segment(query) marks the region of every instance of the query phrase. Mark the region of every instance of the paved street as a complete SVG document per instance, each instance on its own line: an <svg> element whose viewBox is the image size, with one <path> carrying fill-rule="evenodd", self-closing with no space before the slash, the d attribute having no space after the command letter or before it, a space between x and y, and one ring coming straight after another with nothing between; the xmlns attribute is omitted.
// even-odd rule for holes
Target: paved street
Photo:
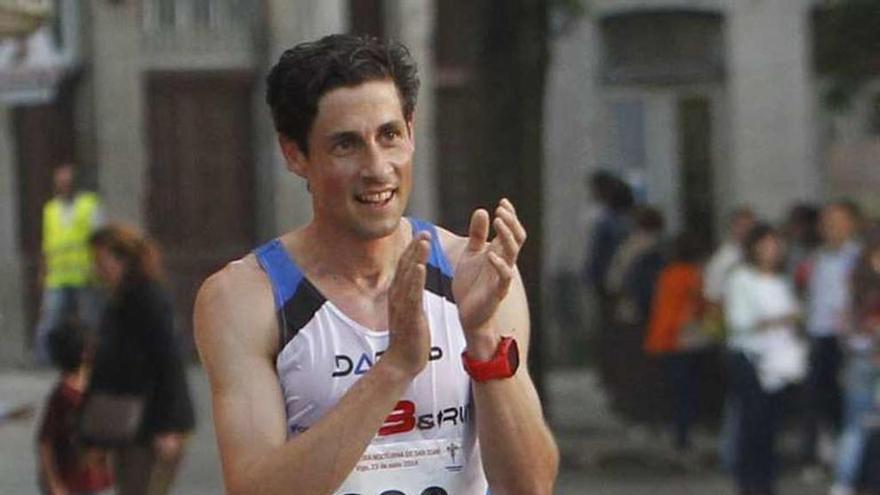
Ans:
<svg viewBox="0 0 880 495"><path fill-rule="evenodd" d="M550 412L563 454L562 470L556 493L563 495L587 494L596 495L735 494L730 482L710 464L692 471L676 467L664 441L646 434L634 432L620 424L604 409L600 393L588 371L555 371L549 379L549 393L554 399ZM214 495L223 493L217 456L210 420L210 410L207 381L201 369L193 366L190 376L196 398L200 421L174 493L189 495ZM0 426L0 495L29 495L38 493L34 479L35 465L33 443L34 428L40 414L38 410L28 419L12 421ZM39 408L54 379L54 372L14 371L0 371L0 403L31 404ZM781 495L819 495L823 493L820 485L806 487L788 477L783 485ZM714 442L704 434L696 443L706 457L711 457Z"/></svg>

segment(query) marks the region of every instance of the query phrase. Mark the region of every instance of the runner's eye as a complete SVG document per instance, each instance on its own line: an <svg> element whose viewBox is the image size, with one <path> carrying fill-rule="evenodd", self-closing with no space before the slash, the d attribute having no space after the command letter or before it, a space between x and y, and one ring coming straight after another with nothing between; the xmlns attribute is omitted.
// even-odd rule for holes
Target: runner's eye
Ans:
<svg viewBox="0 0 880 495"><path fill-rule="evenodd" d="M393 143L401 137L402 135L401 131L398 128L390 126L385 126L381 131L380 135L383 142L388 143Z"/></svg>
<svg viewBox="0 0 880 495"><path fill-rule="evenodd" d="M334 140L332 149L334 153L339 154L346 154L352 152L357 146L357 140L350 136L342 136Z"/></svg>

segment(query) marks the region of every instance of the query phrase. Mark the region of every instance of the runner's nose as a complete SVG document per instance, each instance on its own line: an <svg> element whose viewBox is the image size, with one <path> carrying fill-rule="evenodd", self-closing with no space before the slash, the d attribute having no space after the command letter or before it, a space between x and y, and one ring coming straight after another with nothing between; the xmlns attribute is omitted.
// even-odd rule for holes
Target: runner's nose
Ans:
<svg viewBox="0 0 880 495"><path fill-rule="evenodd" d="M390 180L393 175L394 168L386 155L386 153L378 143L370 143L366 148L364 159L361 169L361 174L363 178L373 180L379 182Z"/></svg>

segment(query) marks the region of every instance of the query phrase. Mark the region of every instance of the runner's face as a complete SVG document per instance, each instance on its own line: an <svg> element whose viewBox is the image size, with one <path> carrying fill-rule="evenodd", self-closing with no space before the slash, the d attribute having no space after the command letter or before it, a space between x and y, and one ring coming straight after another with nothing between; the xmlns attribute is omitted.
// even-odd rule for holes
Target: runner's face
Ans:
<svg viewBox="0 0 880 495"><path fill-rule="evenodd" d="M314 198L316 220L330 222L353 231L358 236L371 239L387 236L395 231L406 206L411 188L411 171L414 148L411 125L405 120L397 90L392 81L372 81L353 87L339 88L326 93L319 102L317 115L309 136L309 154L304 172Z"/></svg>

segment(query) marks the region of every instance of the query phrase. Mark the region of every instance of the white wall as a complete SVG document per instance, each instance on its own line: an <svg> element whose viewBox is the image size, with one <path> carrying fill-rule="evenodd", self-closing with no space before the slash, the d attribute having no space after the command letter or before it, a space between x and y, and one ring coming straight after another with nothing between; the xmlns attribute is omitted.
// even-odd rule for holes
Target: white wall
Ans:
<svg viewBox="0 0 880 495"><path fill-rule="evenodd" d="M549 65L546 85L544 135L545 160L544 183L544 253L543 268L546 276L557 272L578 270L582 261L586 239L584 215L586 211L588 193L585 180L590 171L599 167L600 141L604 132L600 94L596 77L599 62L596 47L598 36L596 26L586 17L552 42L552 57Z"/></svg>
<svg viewBox="0 0 880 495"><path fill-rule="evenodd" d="M95 114L96 156L99 172L99 188L111 217L141 227L145 224L146 137L144 117L144 89L139 58L141 33L139 9L140 2L109 3L101 0L92 0L92 58L91 70L93 78Z"/></svg>
<svg viewBox="0 0 880 495"><path fill-rule="evenodd" d="M814 143L818 135L815 124L815 108L809 54L809 4L800 0L767 0L760 2L734 2L732 12L727 21L729 86L731 121L731 191L739 203L752 205L761 213L771 218L779 218L795 200L817 199L819 194L819 164Z"/></svg>

